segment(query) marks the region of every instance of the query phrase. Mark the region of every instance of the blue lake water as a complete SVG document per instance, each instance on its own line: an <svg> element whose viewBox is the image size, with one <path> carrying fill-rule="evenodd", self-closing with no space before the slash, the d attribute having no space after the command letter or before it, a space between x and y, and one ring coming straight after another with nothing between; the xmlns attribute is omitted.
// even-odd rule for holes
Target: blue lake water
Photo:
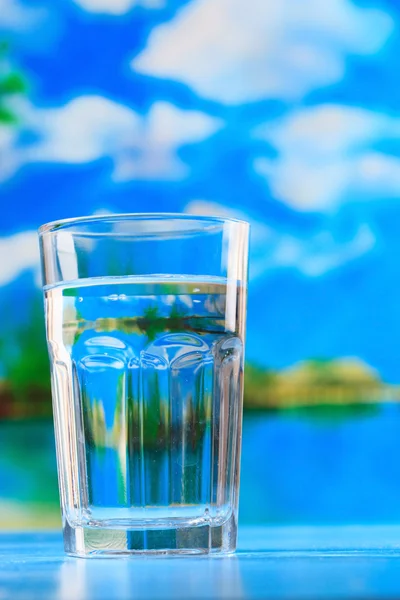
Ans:
<svg viewBox="0 0 400 600"><path fill-rule="evenodd" d="M387 403L361 409L311 410L274 413L246 413L244 421L243 438L240 519L242 523L310 524L327 523L400 523L400 403ZM25 502L27 510L31 505L43 506L44 522L49 505L57 506L58 498L52 422L48 421L36 422L0 422L0 502Z"/></svg>
<svg viewBox="0 0 400 600"><path fill-rule="evenodd" d="M400 405L395 402L353 409L348 407L326 410L317 408L288 413L266 414L247 416L245 420L242 462L242 487L241 518L243 522L304 523L375 523L400 521Z"/></svg>

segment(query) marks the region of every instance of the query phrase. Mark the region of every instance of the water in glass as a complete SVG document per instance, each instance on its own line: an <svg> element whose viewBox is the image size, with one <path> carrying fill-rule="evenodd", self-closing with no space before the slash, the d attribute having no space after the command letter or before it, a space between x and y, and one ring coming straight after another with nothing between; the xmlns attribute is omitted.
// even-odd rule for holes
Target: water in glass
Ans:
<svg viewBox="0 0 400 600"><path fill-rule="evenodd" d="M65 459L59 462L60 489L68 526L130 532L132 547L146 547L145 535L162 536L205 525L215 530L231 519L238 485L238 467L237 454L240 450L241 393L243 372L243 289L240 284L218 277L152 275L79 279L45 288L47 334L52 365L53 397L57 431L58 456ZM170 543L160 539L161 547Z"/></svg>

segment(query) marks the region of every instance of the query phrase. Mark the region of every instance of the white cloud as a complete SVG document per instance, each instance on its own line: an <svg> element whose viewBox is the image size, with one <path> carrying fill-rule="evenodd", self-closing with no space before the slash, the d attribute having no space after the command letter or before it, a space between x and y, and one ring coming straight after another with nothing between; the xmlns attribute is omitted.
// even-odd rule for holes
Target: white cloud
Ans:
<svg viewBox="0 0 400 600"><path fill-rule="evenodd" d="M330 272L368 253L375 246L375 236L367 224L362 224L352 237L347 240L336 239L332 230L324 229L306 238L302 238L272 229L261 220L239 211L231 209L217 203L197 200L189 203L185 208L185 212L198 215L210 215L230 217L246 220L250 223L250 279L254 280L267 273L277 269L294 269L308 277L320 276Z"/></svg>
<svg viewBox="0 0 400 600"><path fill-rule="evenodd" d="M32 270L35 275L36 283L41 286L38 237L36 231L26 231L6 237L0 237L0 285L6 284L13 280L26 270Z"/></svg>
<svg viewBox="0 0 400 600"><path fill-rule="evenodd" d="M376 196L380 198L385 197L392 197L400 194L400 159L382 153L371 151L363 154L355 164L356 170L354 176L355 181L363 194Z"/></svg>
<svg viewBox="0 0 400 600"><path fill-rule="evenodd" d="M363 54L375 53L387 40L394 26L391 17L383 11L358 7L349 0L330 0L329 5L320 0L279 0L194 0L183 6L173 20L155 28L150 35L147 47L132 61L133 68L140 72L183 82L193 88L198 94L226 103L238 103L268 98L276 98L288 100L299 99L315 88L331 84L341 79L345 68L345 57L348 53Z"/></svg>
<svg viewBox="0 0 400 600"><path fill-rule="evenodd" d="M17 142L17 134L15 130L9 127L0 127L0 182L13 175L13 174L18 167L18 158L15 149Z"/></svg>
<svg viewBox="0 0 400 600"><path fill-rule="evenodd" d="M30 29L34 26L38 25L47 15L47 11L43 8L37 7L29 7L28 5L20 3L18 0L0 0L0 30L23 31Z"/></svg>
<svg viewBox="0 0 400 600"><path fill-rule="evenodd" d="M341 152L344 146L350 151L357 150L361 144L375 140L384 134L389 135L394 121L386 116L357 107L331 104L311 106L292 112L289 116L259 128L256 133L259 137L269 139L279 148L295 148L296 152L304 152L312 155L316 160L320 157L324 160ZM395 134L399 134L399 125L396 130Z"/></svg>
<svg viewBox="0 0 400 600"><path fill-rule="evenodd" d="M297 210L323 212L333 209L346 200L361 197L365 199L389 197L400 193L400 160L391 156L374 150L374 145L383 140L400 139L400 119L358 108L335 105L321 105L295 111L288 116L269 125L262 126L255 131L255 137L269 142L279 152L276 159L257 157L254 162L255 171L266 178L274 196Z"/></svg>
<svg viewBox="0 0 400 600"><path fill-rule="evenodd" d="M222 122L197 111L184 111L164 102L155 103L146 115L141 115L127 107L100 96L82 96L74 99L64 106L51 109L37 109L25 103L19 107L25 129L31 134L32 143L19 147L16 133L3 135L0 139L0 152L5 161L0 166L0 180L9 177L23 164L38 162L52 162L76 164L92 162L103 157L111 157L114 166L113 175L115 180L122 181L132 179L180 179L187 174L187 166L178 158L177 151L182 145L202 141L221 127Z"/></svg>
<svg viewBox="0 0 400 600"><path fill-rule="evenodd" d="M128 143L121 149L116 166L115 175L115 180L123 180L136 178L143 179L180 179L187 174L188 168L180 159L177 154L179 147L186 144L199 142L207 138L221 128L223 122L197 111L183 111L165 102L158 102L153 107L148 115L144 117L136 133L133 143Z"/></svg>
<svg viewBox="0 0 400 600"><path fill-rule="evenodd" d="M271 264L280 267L294 267L307 276L312 277L323 275L335 269L368 253L375 246L375 237L368 225L362 224L353 238L346 242L335 240L331 231L323 231L305 240L301 240L284 234L271 257Z"/></svg>
<svg viewBox="0 0 400 600"><path fill-rule="evenodd" d="M146 8L153 9L162 8L165 4L165 0L73 0L85 10L91 12L108 14L120 16L128 12L136 6L142 6Z"/></svg>

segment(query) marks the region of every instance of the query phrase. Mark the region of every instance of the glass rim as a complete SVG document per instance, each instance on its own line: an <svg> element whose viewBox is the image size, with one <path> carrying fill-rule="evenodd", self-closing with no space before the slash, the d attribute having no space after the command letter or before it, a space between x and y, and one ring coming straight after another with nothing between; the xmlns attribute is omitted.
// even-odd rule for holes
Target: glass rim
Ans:
<svg viewBox="0 0 400 600"><path fill-rule="evenodd" d="M192 221L199 221L199 228L195 231L202 231L200 224L218 225L231 223L249 228L249 224L247 221L230 217L206 215L198 215L183 213L153 212L155 213L117 213L76 217L61 219L48 222L39 227L38 232L40 237L48 233L52 234L61 231L70 229L77 225L79 229L75 233L79 233L80 226L88 224L103 223L109 222L109 223L125 221L159 221L159 222L171 220ZM86 231L84 235L91 235L91 231ZM100 234L94 230L92 235ZM114 235L119 236L118 231ZM70 233L74 233L73 229Z"/></svg>

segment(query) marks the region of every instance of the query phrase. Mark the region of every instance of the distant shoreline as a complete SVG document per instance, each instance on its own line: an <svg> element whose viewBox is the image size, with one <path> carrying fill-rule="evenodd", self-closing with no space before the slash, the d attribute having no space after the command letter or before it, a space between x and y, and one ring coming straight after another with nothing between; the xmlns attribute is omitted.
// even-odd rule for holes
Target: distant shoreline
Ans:
<svg viewBox="0 0 400 600"><path fill-rule="evenodd" d="M250 364L246 364L244 394L244 410L249 412L260 411L290 411L296 409L319 407L352 407L360 405L374 405L387 402L400 402L400 385L389 385L382 381L377 371L359 359L351 357L350 358L309 360L298 363L291 367L280 371L270 370ZM0 419L29 419L52 417L51 395L48 387L33 385L25 389L23 394L10 382L2 381L0 385Z"/></svg>

